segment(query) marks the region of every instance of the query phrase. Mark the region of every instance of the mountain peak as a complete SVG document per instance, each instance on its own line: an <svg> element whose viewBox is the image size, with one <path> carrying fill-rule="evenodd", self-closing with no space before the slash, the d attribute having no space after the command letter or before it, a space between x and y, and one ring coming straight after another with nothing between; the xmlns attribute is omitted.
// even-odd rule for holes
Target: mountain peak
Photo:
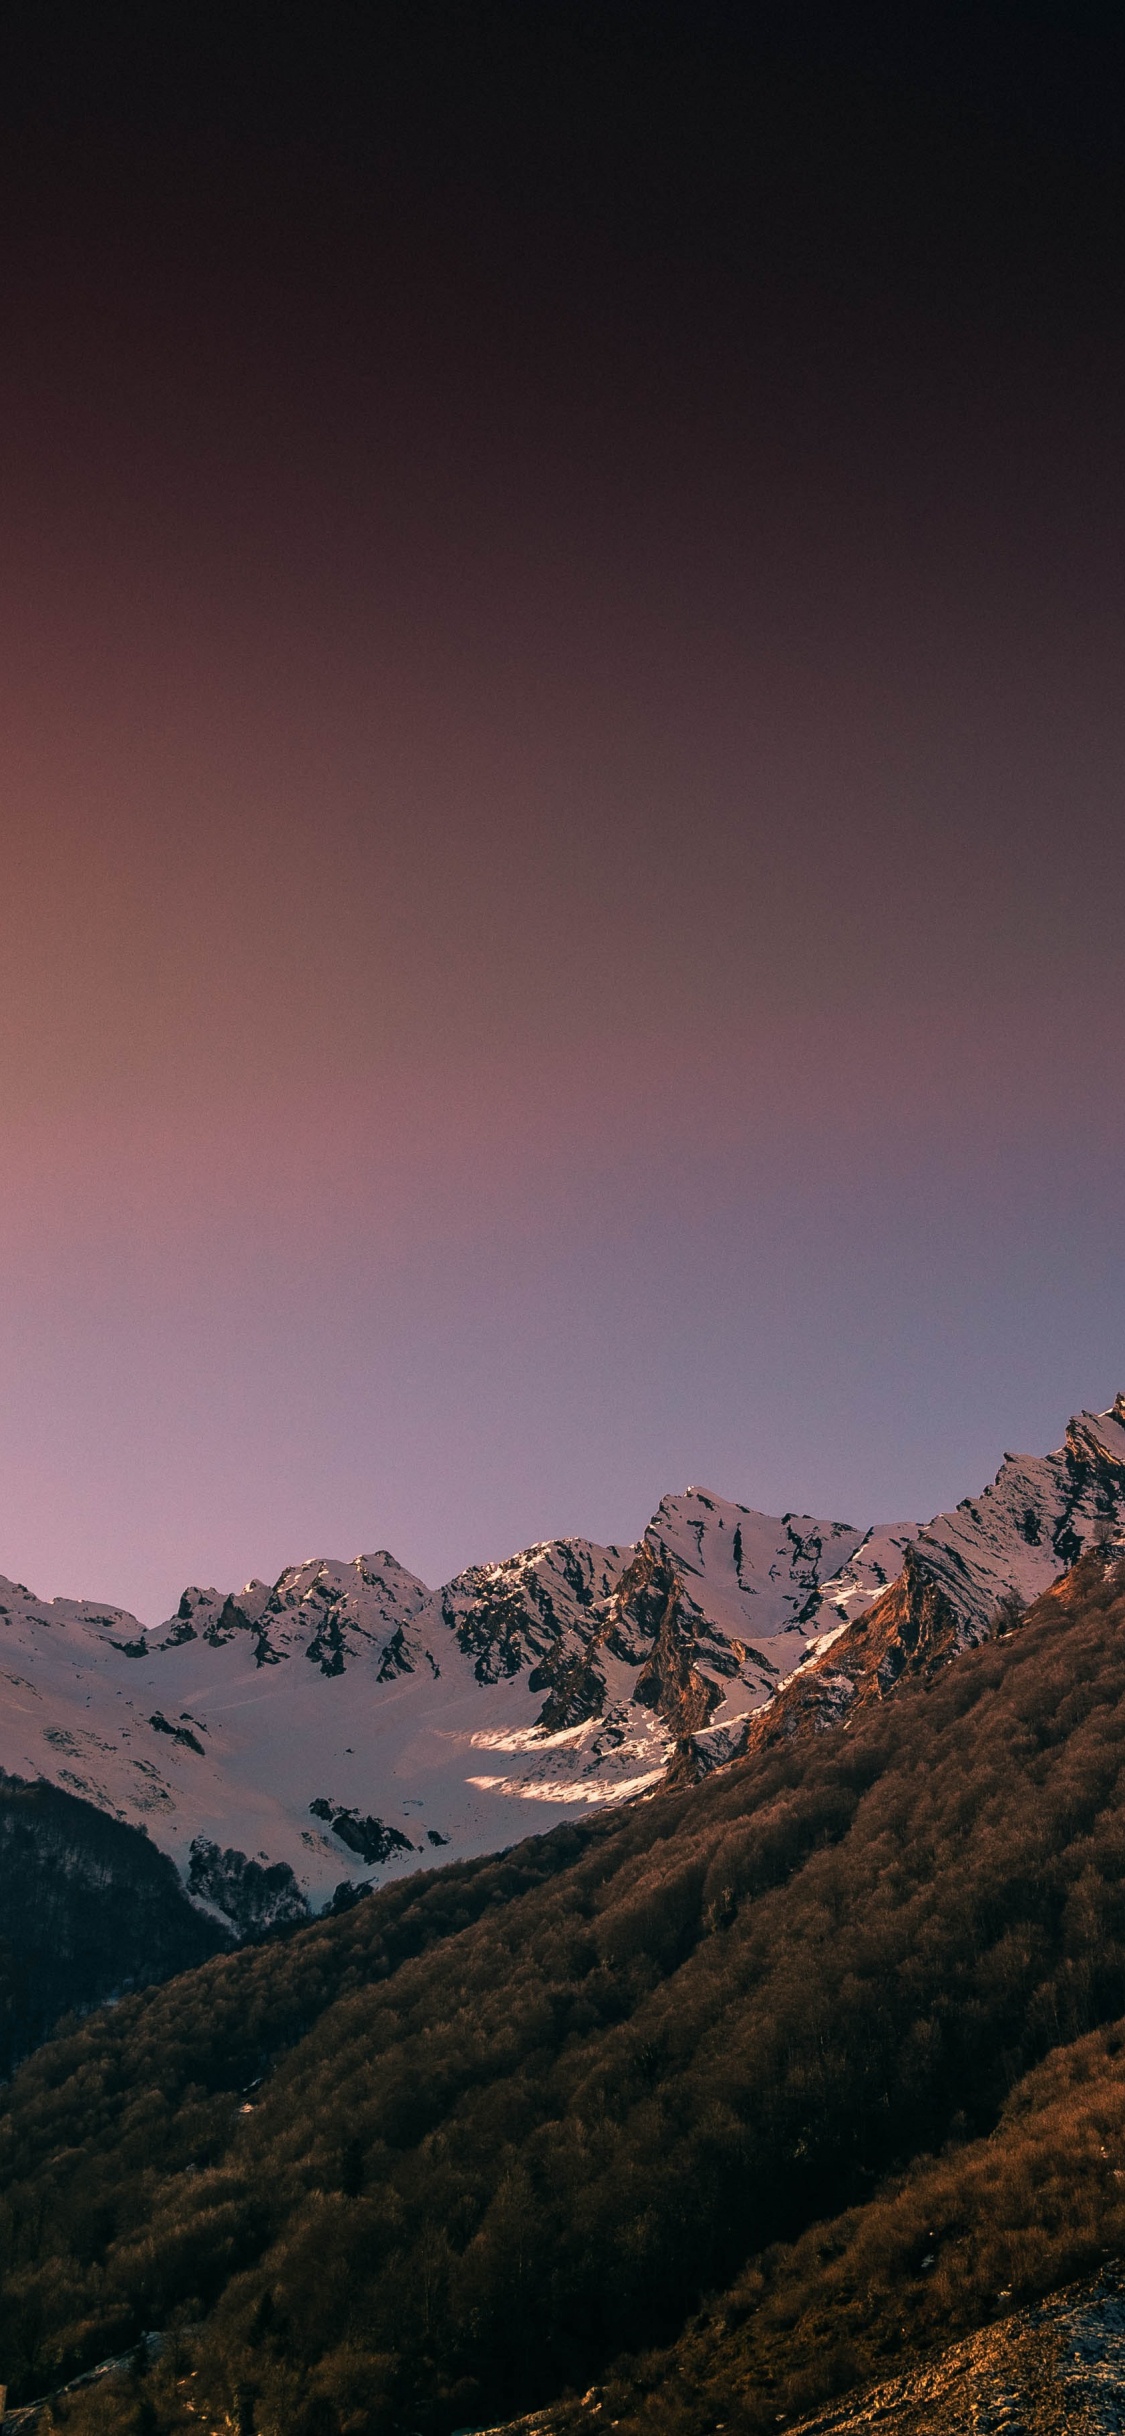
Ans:
<svg viewBox="0 0 1125 2436"><path fill-rule="evenodd" d="M1116 1467L1125 1465L1125 1395L1119 1394L1107 1412L1081 1412L1070 1419L1066 1434L1066 1445L1078 1462L1090 1460Z"/></svg>
<svg viewBox="0 0 1125 2436"><path fill-rule="evenodd" d="M147 1634L124 1611L91 1601L39 1601L22 1585L0 1582L0 1633L10 1694L0 1712L0 1767L18 1778L44 1778L149 1833L186 1873L201 1839L222 1861L288 1869L304 1899L320 1901L361 1868L414 1869L431 1845L468 1857L556 1823L574 1806L605 1805L726 1763L758 1738L832 1723L858 1699L883 1695L911 1667L942 1664L1048 1588L1090 1547L1125 1541L1125 1395L1106 1412L1074 1415L1061 1447L1046 1456L1008 1455L987 1487L929 1522L869 1526L795 1512L772 1516L697 1484L663 1496L637 1542L627 1547L559 1537L467 1569L434 1592L384 1547L345 1560L317 1556L232 1592L193 1584L166 1625Z"/></svg>

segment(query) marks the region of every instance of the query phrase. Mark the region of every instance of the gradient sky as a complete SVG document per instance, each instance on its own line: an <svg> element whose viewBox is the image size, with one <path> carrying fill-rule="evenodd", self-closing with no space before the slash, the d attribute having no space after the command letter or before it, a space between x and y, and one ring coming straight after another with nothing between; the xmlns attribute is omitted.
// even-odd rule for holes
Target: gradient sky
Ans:
<svg viewBox="0 0 1125 2436"><path fill-rule="evenodd" d="M0 1568L41 1590L118 1599L154 1622L192 1579L230 1584L311 1554L387 1545L430 1580L558 1530L633 1539L665 1490L698 1481L749 1503L863 1520L933 1512L1124 1385L1125 381L1125 38L1076 8L924 12L635 6L139 9L75 23L41 4L8 15L0 84Z"/></svg>

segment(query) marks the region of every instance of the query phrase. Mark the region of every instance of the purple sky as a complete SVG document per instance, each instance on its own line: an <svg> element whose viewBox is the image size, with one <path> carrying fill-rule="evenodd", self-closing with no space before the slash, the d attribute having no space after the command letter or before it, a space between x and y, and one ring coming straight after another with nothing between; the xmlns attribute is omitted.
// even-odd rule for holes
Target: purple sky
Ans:
<svg viewBox="0 0 1125 2436"><path fill-rule="evenodd" d="M982 1484L1007 1448L1056 1444L1069 1410L1125 1386L1122 1109L1125 707L1119 138L1108 106L1122 61L1043 18L1010 58L1000 16L974 10L959 51L842 39L838 13L668 9L573 9L385 12L249 12L236 48L216 18L61 59L29 10L7 70L0 227L8 271L0 407L0 1568L45 1591L114 1597L155 1621L191 1579L228 1584L310 1554L387 1545L429 1579L559 1530L632 1539L664 1491L698 1481L750 1503L864 1520L926 1514Z"/></svg>

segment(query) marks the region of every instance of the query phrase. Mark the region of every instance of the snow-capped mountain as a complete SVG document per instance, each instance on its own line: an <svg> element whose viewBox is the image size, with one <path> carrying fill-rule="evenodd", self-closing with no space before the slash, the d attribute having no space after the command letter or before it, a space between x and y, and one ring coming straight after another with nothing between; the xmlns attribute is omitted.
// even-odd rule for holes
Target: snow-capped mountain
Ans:
<svg viewBox="0 0 1125 2436"><path fill-rule="evenodd" d="M1063 1446L1044 1458L1008 1454L994 1480L981 1494L934 1518L906 1547L902 1570L880 1595L856 1611L840 1601L841 1623L813 1639L808 1656L742 1737L740 1749L838 1723L872 1699L882 1699L906 1674L927 1674L995 1631L1011 1629L1023 1608L1046 1592L1086 1553L1099 1547L1109 1552L1125 1543L1125 1397L1119 1395L1107 1413L1081 1413L1070 1421Z"/></svg>
<svg viewBox="0 0 1125 2436"><path fill-rule="evenodd" d="M190 1587L167 1624L149 1633L121 1609L73 1600L40 1601L24 1586L0 1580L0 1769L11 1778L47 1781L136 1827L173 1857L196 1900L243 1932L319 1908L342 1883L496 1848L587 1806L613 1802L724 1763L758 1732L832 1721L866 1684L896 1680L927 1616L939 1616L945 1651L983 1637L1006 1602L1035 1597L1096 1540L1125 1541L1125 1399L1106 1413L1077 1416L1060 1451L1045 1457L1007 1457L991 1487L926 1525L856 1526L804 1516L770 1517L697 1488L663 1499L638 1542L627 1548L560 1539L467 1571L434 1592L388 1553L306 1563L234 1593Z"/></svg>
<svg viewBox="0 0 1125 2436"><path fill-rule="evenodd" d="M396 1669L406 1627L432 1596L424 1582L407 1572L386 1550L351 1561L315 1560L287 1570L273 1586L255 1579L234 1595L192 1587L184 1592L175 1618L163 1628L154 1645L176 1647L199 1636L213 1648L250 1633L256 1665L281 1663L299 1650L328 1677L343 1673L350 1658L377 1656L383 1679Z"/></svg>
<svg viewBox="0 0 1125 2436"><path fill-rule="evenodd" d="M1014 1593L1027 1602L1039 1595L1095 1541L1125 1539L1125 1394L1105 1413L1081 1413L1070 1420L1062 1448L1042 1458L1007 1454L995 1480L978 1496L939 1516L918 1535L918 1557L955 1609L967 1619L984 1620L1000 1600Z"/></svg>

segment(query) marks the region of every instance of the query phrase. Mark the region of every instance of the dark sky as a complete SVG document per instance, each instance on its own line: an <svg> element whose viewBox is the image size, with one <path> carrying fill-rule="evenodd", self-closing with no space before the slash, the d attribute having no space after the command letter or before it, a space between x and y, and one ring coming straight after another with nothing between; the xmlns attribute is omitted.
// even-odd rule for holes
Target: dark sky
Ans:
<svg viewBox="0 0 1125 2436"><path fill-rule="evenodd" d="M664 1490L698 1480L752 1503L866 1518L925 1513L982 1483L1007 1445L1055 1442L1069 1408L1122 1386L1123 375L1125 22L1078 8L311 7L59 12L12 9L0 34L0 1247L0 1570L164 1613L189 1575L229 1582L307 1554L388 1544L430 1578L561 1528L633 1538Z"/></svg>

